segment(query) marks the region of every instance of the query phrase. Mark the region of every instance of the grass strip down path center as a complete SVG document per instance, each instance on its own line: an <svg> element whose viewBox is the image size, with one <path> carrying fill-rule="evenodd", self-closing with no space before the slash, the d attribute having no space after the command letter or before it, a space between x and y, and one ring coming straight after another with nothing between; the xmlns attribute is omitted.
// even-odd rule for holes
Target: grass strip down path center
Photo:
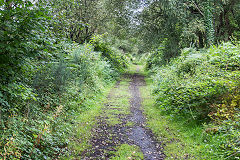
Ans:
<svg viewBox="0 0 240 160"><path fill-rule="evenodd" d="M162 152L163 149L160 143L155 140L153 135L151 131L146 127L145 122L146 119L143 114L141 107L142 102L139 88L146 85L144 78L144 76L137 72L140 70L140 66L135 66L133 71L131 71L122 76L121 80L117 82L114 88L110 92L102 109L100 114L96 117L97 123L95 127L93 127L92 132L91 146L81 154L81 159L98 159L125 160L129 159L140 160L144 159L149 160L159 160L164 159L164 155Z"/></svg>

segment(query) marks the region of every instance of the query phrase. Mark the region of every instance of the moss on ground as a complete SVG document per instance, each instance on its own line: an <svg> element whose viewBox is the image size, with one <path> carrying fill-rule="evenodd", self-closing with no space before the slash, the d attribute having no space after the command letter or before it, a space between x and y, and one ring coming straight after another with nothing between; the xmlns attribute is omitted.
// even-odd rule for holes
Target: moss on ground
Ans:
<svg viewBox="0 0 240 160"><path fill-rule="evenodd" d="M106 115L107 118L106 119L107 123L111 125L121 124L122 123L121 119L123 115L127 115L130 114L130 110L129 101L130 97L129 88L129 79L124 77L117 88L114 88L114 92L112 96L111 94L111 98L107 99L106 104L107 104L104 111Z"/></svg>
<svg viewBox="0 0 240 160"><path fill-rule="evenodd" d="M90 100L87 107L90 109L86 111L77 115L76 120L75 120L78 125L76 125L75 129L72 136L72 140L69 142L69 146L68 150L71 150L71 155L67 157L63 157L62 159L72 159L80 156L82 152L90 148L91 148L90 139L91 141L92 136L93 136L91 132L93 128L97 125L97 118L100 114L104 106L104 102L106 102L108 98L106 98L113 86L113 85L108 86L110 87L105 88L102 92L102 94L98 94L91 102Z"/></svg>
<svg viewBox="0 0 240 160"><path fill-rule="evenodd" d="M140 150L139 147L138 147L134 145L122 144L123 145L119 146L116 148L117 152L113 153L115 155L109 160L143 160L144 158L143 154Z"/></svg>

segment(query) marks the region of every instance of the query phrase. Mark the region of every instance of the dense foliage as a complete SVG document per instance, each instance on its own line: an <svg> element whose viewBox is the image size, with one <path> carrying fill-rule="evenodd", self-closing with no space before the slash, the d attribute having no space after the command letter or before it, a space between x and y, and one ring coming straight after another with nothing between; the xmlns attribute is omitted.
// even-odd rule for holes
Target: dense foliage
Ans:
<svg viewBox="0 0 240 160"><path fill-rule="evenodd" d="M238 19L239 15L239 1L232 0L224 1L206 0L202 1L194 0L189 0L173 1L167 0L157 1L150 1L139 14L138 17L140 23L139 28L141 32L140 36L144 41L140 50L145 50L146 64L146 69L151 71L153 75L155 84L154 94L156 97L156 105L164 115L170 116L173 121L184 121L184 124L192 125L198 128L204 127L202 135L194 138L202 139L203 145L201 149L207 159L239 159L240 155L239 140L240 130L239 132L240 97L240 71L240 57L239 36L240 24ZM213 45L221 41L226 41L218 46ZM196 134L193 126L192 128L192 134ZM235 42L226 42L231 40Z"/></svg>
<svg viewBox="0 0 240 160"><path fill-rule="evenodd" d="M158 50L149 56L148 62L147 64L148 68L152 68L155 73L154 76L155 85L154 94L156 95L157 105L164 114L169 114L174 118L178 118L182 117L186 122L191 121L195 121L200 125L207 123L205 131L206 135L203 139L206 143L206 151L212 158L223 158L236 159L240 155L239 140L239 136L240 132L239 128L240 102L240 49L239 43L234 44L230 43L224 43L218 46L213 46L208 49L203 49L198 51L194 48L186 48L181 51L181 56L171 60L167 65L160 66L162 50ZM157 63L154 58L159 60Z"/></svg>
<svg viewBox="0 0 240 160"><path fill-rule="evenodd" d="M202 48L220 41L226 41L230 40L232 35L239 38L239 29L240 25L239 20L240 13L239 10L240 2L235 0L152 0L146 1L143 11L138 14L137 18L140 24L138 27L139 33L136 34L143 40L141 50L148 52L149 49L157 49L161 43L165 43L164 55L168 60L173 57L180 55L180 49L187 47L191 47Z"/></svg>
<svg viewBox="0 0 240 160"><path fill-rule="evenodd" d="M124 69L128 67L128 60L125 58L127 58L119 49L115 49L112 47L100 37L98 36L99 37L94 37L91 42L93 44L95 52L96 51L101 52L101 56L105 58L109 61L110 61L111 67L119 71L124 71Z"/></svg>
<svg viewBox="0 0 240 160"><path fill-rule="evenodd" d="M75 116L88 109L87 104L95 98L96 94L101 93L101 89L108 84L113 82L124 70L128 65L128 60L121 50L108 45L107 40L98 36L93 36L94 33L90 27L85 28L88 19L79 20L80 16L73 13L79 10L77 2L69 1L70 7L74 7L70 15L69 8L64 8L65 2L61 1L48 1L48 3L27 1L23 0L11 1L0 1L0 64L1 68L0 83L0 159L54 159L68 153L67 148L74 124L75 124ZM85 42L88 38L90 42L83 43L77 43L73 41ZM84 5L83 10L89 11L84 14L85 15L90 11ZM90 5L86 0L85 5Z"/></svg>
<svg viewBox="0 0 240 160"><path fill-rule="evenodd" d="M239 159L239 133L240 65L240 7L240 1L234 0L129 0L35 0L0 0L0 129L0 159L56 159L67 153L69 138L75 123L75 116L89 109L87 104L94 99L104 86L113 82L128 66L130 61L139 60L146 61L146 68L151 71L155 80L155 86L154 93L157 99L156 104L163 113L170 115L173 119L180 117L188 121L194 121L199 126L205 128L203 134L204 150L213 158ZM215 45L222 42L220 46Z"/></svg>
<svg viewBox="0 0 240 160"><path fill-rule="evenodd" d="M105 85L113 81L119 75L120 71L112 67L110 59L103 57L101 52L94 52L94 47L90 44L78 45L71 42L62 42L60 45L62 49L56 50L60 55L47 61L31 60L27 60L22 67L24 74L18 76L16 81L6 84L1 84L1 155L7 159L19 158L24 159L45 159L48 157L57 157L64 150L68 143L72 124L75 121L73 116L80 113L86 109L85 105L89 99L93 99L95 94ZM123 68L122 64L127 62L119 59L119 68Z"/></svg>
<svg viewBox="0 0 240 160"><path fill-rule="evenodd" d="M156 105L164 115L170 116L173 121L184 121L185 124L193 125L191 133L197 135L193 129L204 127L201 136L194 137L202 140L203 144L200 150L205 158L210 159L239 159L240 155L239 141L240 129L239 131L240 99L240 71L240 51L239 42L225 42L218 46L213 45L220 41L228 41L232 39L239 40L239 9L239 1L232 0L224 1L206 0L202 1L194 0L189 0L173 1L167 0L157 1L150 1L138 15L139 23L140 37L143 41L141 50L146 52L144 56L148 55L146 61L146 69L151 71L153 75L155 84L154 94L156 97Z"/></svg>

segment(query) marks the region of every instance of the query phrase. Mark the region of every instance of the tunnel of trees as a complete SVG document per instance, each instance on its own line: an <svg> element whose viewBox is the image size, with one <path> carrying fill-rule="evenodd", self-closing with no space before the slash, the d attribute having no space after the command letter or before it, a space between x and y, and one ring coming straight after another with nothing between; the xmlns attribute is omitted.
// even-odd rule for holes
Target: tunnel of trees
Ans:
<svg viewBox="0 0 240 160"><path fill-rule="evenodd" d="M201 127L205 135L207 155L224 159L240 159L240 23L240 0L234 0L0 0L0 155L0 159L57 159L71 153L71 151L66 149L72 136L72 132L77 121L75 117L89 109L88 104L93 102L96 95L101 93L103 88L113 83L134 63L140 63L145 65L145 69L152 77L154 85L153 93L159 112L177 118L189 119L187 121L194 121L196 125Z"/></svg>

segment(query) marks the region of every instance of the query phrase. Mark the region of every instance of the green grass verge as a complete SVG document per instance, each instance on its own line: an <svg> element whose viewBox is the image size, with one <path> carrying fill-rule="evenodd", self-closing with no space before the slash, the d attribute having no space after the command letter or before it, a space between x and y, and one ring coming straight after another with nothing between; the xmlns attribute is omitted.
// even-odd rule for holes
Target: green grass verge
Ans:
<svg viewBox="0 0 240 160"><path fill-rule="evenodd" d="M129 67L127 72L126 70L126 73L131 74L137 73L142 75L147 76L148 74L149 73L144 71L144 66L142 65L132 65L130 66ZM136 72L137 71L139 72Z"/></svg>
<svg viewBox="0 0 240 160"><path fill-rule="evenodd" d="M112 160L143 160L144 158L143 154L140 150L139 147L138 147L134 145L122 144L123 145L119 146L116 148L117 152L113 153L115 156L109 159Z"/></svg>
<svg viewBox="0 0 240 160"><path fill-rule="evenodd" d="M107 96L112 88L113 86L114 85L110 85L104 89L101 94L96 95L94 99L88 100L88 106L85 106L89 109L79 114L76 119L77 124L74 131L73 132L72 138L69 144L68 148L71 152L71 155L67 157L61 158L65 160L80 158L81 153L86 150L90 148L91 148L90 140L93 136L91 131L93 127L97 125L97 121L96 117L100 115L105 102L107 101Z"/></svg>
<svg viewBox="0 0 240 160"><path fill-rule="evenodd" d="M146 80L147 86L140 87L141 95L143 99L142 105L147 119L147 125L153 132L159 141L163 142L164 146L164 153L166 156L166 160L173 159L209 159L207 158L203 158L201 152L202 134L202 128L190 123L185 125L183 122L187 122L182 120L177 121L171 120L171 117L163 114L155 105L155 101L151 93L152 80L148 78Z"/></svg>
<svg viewBox="0 0 240 160"><path fill-rule="evenodd" d="M123 114L124 115L130 114L129 103L130 94L129 91L129 79L125 78L123 78L120 83L118 88L114 88L114 91L113 89L111 94L110 92L111 98L109 99L107 99L106 104L111 104L107 106L106 106L104 111L106 115L107 119L106 119L108 124L112 125L121 124L122 122L120 118Z"/></svg>

